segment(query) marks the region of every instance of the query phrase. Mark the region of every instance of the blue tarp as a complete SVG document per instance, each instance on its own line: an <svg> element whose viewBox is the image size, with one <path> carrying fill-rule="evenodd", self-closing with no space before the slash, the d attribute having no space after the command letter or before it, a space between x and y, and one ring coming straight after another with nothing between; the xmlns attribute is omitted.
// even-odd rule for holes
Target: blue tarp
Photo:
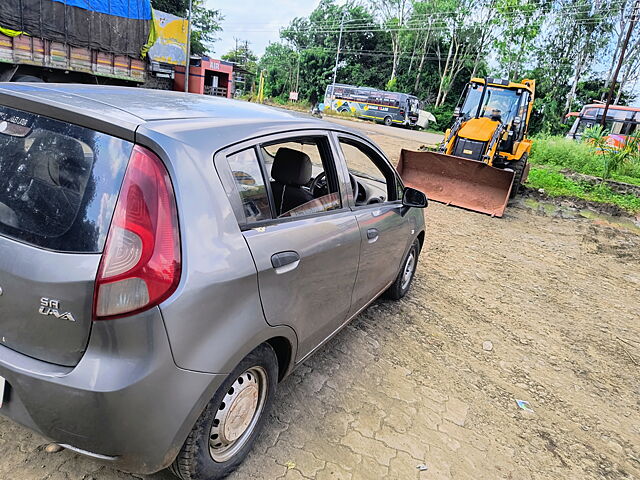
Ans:
<svg viewBox="0 0 640 480"><path fill-rule="evenodd" d="M152 17L150 0L52 0L73 7L78 7L83 9L100 13L132 19L143 20L150 20Z"/></svg>

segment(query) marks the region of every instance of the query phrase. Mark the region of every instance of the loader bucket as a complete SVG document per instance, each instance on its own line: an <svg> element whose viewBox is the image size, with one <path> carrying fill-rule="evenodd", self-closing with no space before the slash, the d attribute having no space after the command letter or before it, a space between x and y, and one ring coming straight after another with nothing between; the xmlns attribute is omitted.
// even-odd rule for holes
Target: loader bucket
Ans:
<svg viewBox="0 0 640 480"><path fill-rule="evenodd" d="M406 185L422 191L429 199L498 217L502 216L508 202L513 180L513 172L492 167L482 162L434 152L423 152L409 151L402 149L397 170Z"/></svg>

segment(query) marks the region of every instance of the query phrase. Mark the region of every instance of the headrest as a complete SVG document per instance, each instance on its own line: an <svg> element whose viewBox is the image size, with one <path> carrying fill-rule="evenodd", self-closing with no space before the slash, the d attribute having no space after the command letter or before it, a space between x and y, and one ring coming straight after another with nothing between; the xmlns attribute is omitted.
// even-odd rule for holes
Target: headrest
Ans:
<svg viewBox="0 0 640 480"><path fill-rule="evenodd" d="M308 155L301 151L285 147L280 147L275 156L271 172L272 178L276 181L283 184L297 186L306 185L312 177L312 166L311 161Z"/></svg>
<svg viewBox="0 0 640 480"><path fill-rule="evenodd" d="M83 149L77 140L64 136L48 132L39 136L34 142L29 151L30 155L34 156L34 162L40 161L41 165L35 166L34 174L42 179L46 179L44 172L48 174L48 180L56 186L60 186L74 190L78 190L80 185L87 176L88 172Z"/></svg>

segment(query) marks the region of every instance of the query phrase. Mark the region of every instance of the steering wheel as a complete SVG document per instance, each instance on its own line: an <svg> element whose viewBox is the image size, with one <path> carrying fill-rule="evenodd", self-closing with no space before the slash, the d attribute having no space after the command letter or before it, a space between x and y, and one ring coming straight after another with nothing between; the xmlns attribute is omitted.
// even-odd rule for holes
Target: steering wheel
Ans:
<svg viewBox="0 0 640 480"><path fill-rule="evenodd" d="M324 171L316 176L312 181L310 188L310 191L314 198L318 198L328 193L328 187L326 179L326 175Z"/></svg>
<svg viewBox="0 0 640 480"><path fill-rule="evenodd" d="M310 187L310 191L314 198L317 198L324 195L328 193L328 187L326 179L326 173L323 171L316 176L313 180ZM350 181L354 198L354 202L358 198L359 190L359 186L357 181L353 175L349 173Z"/></svg>

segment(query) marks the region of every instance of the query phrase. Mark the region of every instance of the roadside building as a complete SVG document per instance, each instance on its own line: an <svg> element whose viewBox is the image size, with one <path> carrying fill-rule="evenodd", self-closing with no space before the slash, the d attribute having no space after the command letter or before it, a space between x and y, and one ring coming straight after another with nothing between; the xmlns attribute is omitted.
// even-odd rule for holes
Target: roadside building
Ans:
<svg viewBox="0 0 640 480"><path fill-rule="evenodd" d="M233 92L233 83L234 63L207 57L195 58L192 57L190 62L189 79L189 92L192 93L232 98ZM176 66L175 73L174 90L180 91L184 91L185 73L185 67L181 66Z"/></svg>

